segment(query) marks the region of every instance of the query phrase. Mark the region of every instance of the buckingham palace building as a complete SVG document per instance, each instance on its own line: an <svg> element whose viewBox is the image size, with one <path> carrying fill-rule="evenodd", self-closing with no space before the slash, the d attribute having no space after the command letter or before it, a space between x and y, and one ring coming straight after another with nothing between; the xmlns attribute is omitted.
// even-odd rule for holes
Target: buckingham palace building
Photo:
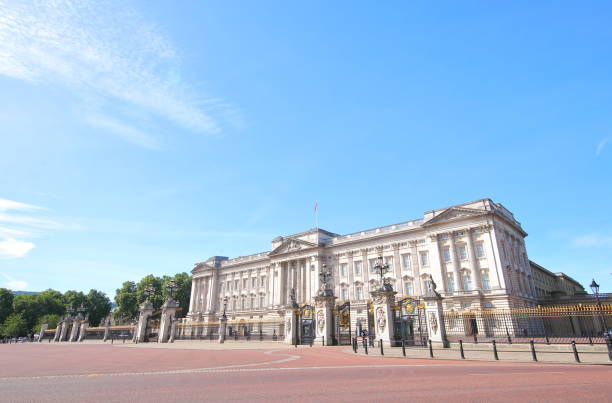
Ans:
<svg viewBox="0 0 612 403"><path fill-rule="evenodd" d="M421 218L348 234L338 234L318 228L272 239L270 251L231 258L215 256L194 266L189 310L182 322L182 327L198 324L217 323L224 312L230 323L244 323L243 335L253 331L253 323L273 322L284 324L291 307L311 305L321 286L320 273L325 270L329 275L328 283L337 299L338 310L345 309L343 319L355 335L368 326L370 332L376 331L368 322L368 309L371 292L380 286L381 277L373 270L380 261L389 266L383 281L392 286L398 301L407 301L418 308L420 299L433 284L441 296L444 311L521 308L531 308L537 305L536 287L524 240L527 235L512 213L501 204L486 198L471 202L425 212ZM274 332L282 337L283 330L281 325Z"/></svg>

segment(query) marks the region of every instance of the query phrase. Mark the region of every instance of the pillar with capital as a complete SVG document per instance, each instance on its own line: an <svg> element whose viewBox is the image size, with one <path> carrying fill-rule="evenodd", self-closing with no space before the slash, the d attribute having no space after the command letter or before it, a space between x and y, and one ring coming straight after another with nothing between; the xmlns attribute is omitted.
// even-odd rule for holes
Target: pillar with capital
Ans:
<svg viewBox="0 0 612 403"><path fill-rule="evenodd" d="M298 322L299 306L296 299L296 293L295 289L291 289L290 294L290 308L286 310L285 329L285 342L291 344L297 344L299 340L298 333L299 331L298 326Z"/></svg>
<svg viewBox="0 0 612 403"><path fill-rule="evenodd" d="M172 326L176 319L176 311L180 304L171 297L163 304L162 309L158 340L158 342L163 343L168 342L170 338L170 334L172 330Z"/></svg>
<svg viewBox="0 0 612 403"><path fill-rule="evenodd" d="M319 275L321 279L321 285L316 297L314 298L316 310L316 340L323 343L325 345L333 345L333 311L335 307L335 302L336 298L330 286L329 282L331 275L327 268L326 264L323 264Z"/></svg>
<svg viewBox="0 0 612 403"><path fill-rule="evenodd" d="M137 342L144 342L146 335L146 330L149 317L151 316L154 310L153 305L149 300L145 300L139 308L140 313L135 333L134 340Z"/></svg>
<svg viewBox="0 0 612 403"><path fill-rule="evenodd" d="M376 338L385 342L393 342L395 337L393 308L395 305L395 296L397 292L393 290L392 285L385 280L384 275L392 269L384 262L381 254L376 263L373 269L380 277L380 282L378 288L370 292L372 299L372 306L374 313L374 317L376 333Z"/></svg>
<svg viewBox="0 0 612 403"><path fill-rule="evenodd" d="M38 339L39 342L43 342L41 341L43 340L45 331L48 329L48 323L46 318L45 317L45 321L41 326Z"/></svg>

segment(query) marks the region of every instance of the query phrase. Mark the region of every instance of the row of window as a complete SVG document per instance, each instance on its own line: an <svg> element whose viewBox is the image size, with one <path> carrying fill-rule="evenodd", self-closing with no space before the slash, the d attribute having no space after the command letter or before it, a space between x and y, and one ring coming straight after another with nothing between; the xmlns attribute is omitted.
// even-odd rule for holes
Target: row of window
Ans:
<svg viewBox="0 0 612 403"><path fill-rule="evenodd" d="M242 288L240 288L241 283L239 279L231 280L226 281L221 283L221 293L223 294L227 292L229 293L233 291L247 290L249 283L249 279L245 278L242 281ZM266 276L261 276L259 279L259 286L263 288L267 288ZM253 289L257 288L258 281L258 277L251 277L251 288Z"/></svg>
<svg viewBox="0 0 612 403"><path fill-rule="evenodd" d="M257 300L256 297L252 296L248 298L244 296L240 298L232 298L228 301L228 305L227 309L235 311L235 310L239 309L243 310L248 309L262 308L266 307L265 295L260 295ZM223 307L223 299L219 299L219 306ZM255 304L258 302L258 305Z"/></svg>

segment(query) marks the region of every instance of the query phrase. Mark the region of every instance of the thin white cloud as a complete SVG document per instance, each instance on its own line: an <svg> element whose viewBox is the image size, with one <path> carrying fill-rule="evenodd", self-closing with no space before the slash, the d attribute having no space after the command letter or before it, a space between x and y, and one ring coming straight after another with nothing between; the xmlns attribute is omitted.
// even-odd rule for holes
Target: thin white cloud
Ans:
<svg viewBox="0 0 612 403"><path fill-rule="evenodd" d="M588 234L590 235L585 235L574 238L571 243L573 247L578 248L585 248L608 247L612 247L612 236L608 236L596 234Z"/></svg>
<svg viewBox="0 0 612 403"><path fill-rule="evenodd" d="M18 211L35 210L45 210L41 207L33 205L0 198L0 211L5 211L14 210Z"/></svg>
<svg viewBox="0 0 612 403"><path fill-rule="evenodd" d="M600 141L597 146L596 150L596 154L597 156L601 154L606 146L611 142L612 142L612 137L607 137L600 140Z"/></svg>
<svg viewBox="0 0 612 403"><path fill-rule="evenodd" d="M26 203L0 198L0 259L12 259L25 257L36 245L28 239L40 236L46 231L67 228L63 225L53 220L37 217L33 215L45 212L45 208Z"/></svg>
<svg viewBox="0 0 612 403"><path fill-rule="evenodd" d="M25 241L19 241L15 239L11 238L7 238L0 241L0 258L8 258L8 259L25 257L24 256L36 246L33 243Z"/></svg>
<svg viewBox="0 0 612 403"><path fill-rule="evenodd" d="M5 287L14 291L22 291L26 289L28 285L28 283L24 281L20 280L16 280L14 279L10 276L4 273L0 273L0 276L4 278L6 280L3 284Z"/></svg>
<svg viewBox="0 0 612 403"><path fill-rule="evenodd" d="M159 145L155 138L136 128L108 117L100 116L88 116L85 120L93 126L108 130L121 138L129 142L147 149L155 150L159 150Z"/></svg>
<svg viewBox="0 0 612 403"><path fill-rule="evenodd" d="M213 133L221 130L221 120L233 120L231 108L218 99L202 98L198 92L180 79L181 61L171 43L150 23L126 6L125 1L61 0L44 0L25 2L0 0L0 74L33 83L46 83L67 85L86 100L101 97L103 104L139 109L150 115L158 116L194 132ZM110 123L105 128L121 135L125 139L144 148L153 148L151 139L133 124Z"/></svg>

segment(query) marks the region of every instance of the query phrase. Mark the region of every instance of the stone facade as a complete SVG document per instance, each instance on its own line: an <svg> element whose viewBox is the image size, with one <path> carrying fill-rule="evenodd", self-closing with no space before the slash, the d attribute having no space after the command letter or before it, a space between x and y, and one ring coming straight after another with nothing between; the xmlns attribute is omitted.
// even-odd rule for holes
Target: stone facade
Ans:
<svg viewBox="0 0 612 403"><path fill-rule="evenodd" d="M339 235L319 228L273 239L270 251L230 259L216 256L195 265L189 310L184 322L213 322L219 320L223 297L228 297L227 314L230 319L284 319L290 308L290 293L293 288L298 304L312 304L320 286L319 271L324 263L332 274L331 284L339 303L347 300L351 301L351 322L360 321L367 313L366 302L371 298L370 293L378 287L379 277L371 269L380 256L391 268L386 277L397 293L397 298L410 297L421 298L430 286L430 278L434 279L445 310L456 310L486 308L531 307L537 304L537 296L532 269L527 254L524 239L527 235L511 212L500 204L488 199L481 200L425 212L422 218L345 235Z"/></svg>

